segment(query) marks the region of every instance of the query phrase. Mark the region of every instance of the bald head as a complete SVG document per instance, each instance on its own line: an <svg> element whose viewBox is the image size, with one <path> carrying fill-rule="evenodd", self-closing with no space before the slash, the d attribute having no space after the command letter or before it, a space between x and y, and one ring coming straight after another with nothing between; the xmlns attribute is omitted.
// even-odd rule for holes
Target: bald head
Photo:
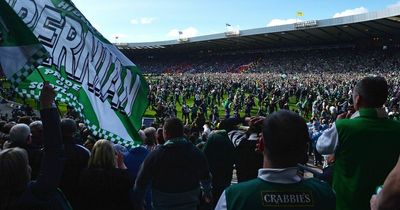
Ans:
<svg viewBox="0 0 400 210"><path fill-rule="evenodd" d="M12 127L9 134L10 141L12 144L19 145L25 145L29 143L31 131L30 132L30 128L28 125L20 123L21 124L17 124Z"/></svg>
<svg viewBox="0 0 400 210"><path fill-rule="evenodd" d="M156 132L157 130L153 127L149 127L145 129L144 128L144 132L146 136L146 138L144 142L147 145L154 145L156 141Z"/></svg>
<svg viewBox="0 0 400 210"><path fill-rule="evenodd" d="M32 139L32 143L38 144L42 144L43 132L43 126L41 121L33 121L29 126L31 131Z"/></svg>
<svg viewBox="0 0 400 210"><path fill-rule="evenodd" d="M31 133L42 132L43 128L43 126L41 121L35 121L29 124L29 125L31 132Z"/></svg>

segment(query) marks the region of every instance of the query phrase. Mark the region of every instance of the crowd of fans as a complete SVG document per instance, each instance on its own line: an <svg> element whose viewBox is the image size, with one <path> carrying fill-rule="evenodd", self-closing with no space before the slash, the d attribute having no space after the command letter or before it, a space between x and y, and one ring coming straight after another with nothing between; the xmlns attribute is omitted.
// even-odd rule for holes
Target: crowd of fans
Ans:
<svg viewBox="0 0 400 210"><path fill-rule="evenodd" d="M151 109L155 111L155 116L158 121L175 116L182 118L184 122L201 130L206 121L215 126L223 119L234 117L264 116L280 109L289 109L310 120L311 125L328 125L334 122L337 115L348 110L352 102L352 88L359 79L374 73L356 73L352 72L344 73L322 73L305 73L283 74L266 73L250 74L227 74L223 73L203 74L173 74L148 77L150 92L148 97ZM391 119L399 119L399 109L400 85L399 72L393 71L379 74L387 78L389 83L389 101L384 105ZM220 115L221 110L224 114Z"/></svg>
<svg viewBox="0 0 400 210"><path fill-rule="evenodd" d="M156 124L139 131L143 145L129 150L121 145L114 145L110 141L93 139L92 144L87 143L92 137L71 111L61 121L54 102L55 91L48 84L44 85L40 99L40 116L17 116L17 122L1 121L0 143L3 149L0 153L0 209L187 209L261 209L267 207L299 208L306 206L310 209L368 209L370 196L373 209L396 205L393 196L397 195L396 167L385 183L384 180L394 166L400 153L399 148L400 122L389 118L383 105L387 102L389 88L384 77L364 77L351 87L352 108L337 115L337 120L327 127L316 141L316 150L332 159L329 163L334 166L330 173L313 172L309 164L309 146L313 144L309 126L298 113L283 108L265 116L222 118L216 127L207 123L199 130L173 117L164 120L163 124ZM374 196L376 186L383 185L385 192ZM315 178L306 178L299 172L312 171ZM365 157L364 152L378 156ZM234 178L238 184L231 185Z"/></svg>
<svg viewBox="0 0 400 210"><path fill-rule="evenodd" d="M180 54L179 55L171 54L154 55L143 57L139 56L132 58L144 73L211 73L221 72L238 73L273 72L278 73L283 72L287 73L310 72L365 72L374 71L385 72L400 68L399 55L394 51L357 49L353 47L349 48L325 49L305 49L281 51L274 51L260 50L218 53L218 52Z"/></svg>
<svg viewBox="0 0 400 210"><path fill-rule="evenodd" d="M44 85L40 99L40 116L36 116L32 108L26 105L16 108L10 115L1 113L0 130L0 209L178 209L259 209L270 208L297 209L392 209L397 206L400 186L398 181L400 146L400 115L399 111L400 91L399 60L376 52L356 53L341 49L329 51L322 56L320 51L313 51L301 54L294 52L279 52L268 56L234 55L231 60L221 55L207 60L214 65L205 65L206 60L199 59L196 64L183 65L174 61L153 64L154 72L162 72L165 66L172 68L166 72L209 72L198 74L168 74L148 77L150 108L156 112L155 121L151 126L142 128L139 132L141 147L127 148L93 136L83 123L78 113L69 107L67 113L60 117L54 103L54 91L48 84ZM214 72L235 72L238 68L247 71L264 73L230 74ZM3 89L1 94L8 99L13 99L14 92ZM379 185L384 185L381 193L374 192ZM293 57L285 62L286 55Z"/></svg>

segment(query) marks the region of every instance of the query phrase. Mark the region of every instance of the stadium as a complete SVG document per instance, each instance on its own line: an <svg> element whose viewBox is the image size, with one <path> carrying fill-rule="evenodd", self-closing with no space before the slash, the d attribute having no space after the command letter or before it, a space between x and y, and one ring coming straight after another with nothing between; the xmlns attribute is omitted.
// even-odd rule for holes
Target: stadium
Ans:
<svg viewBox="0 0 400 210"><path fill-rule="evenodd" d="M226 22L226 32L199 36L187 36L181 31L177 31L177 39L153 42L109 42L96 23L90 22L72 1L0 1L0 210L33 209L66 209L211 210L311 209L315 210L398 209L400 202L400 3L375 12L365 12L326 19L296 20L292 23L242 30ZM143 17L130 20L133 25L146 27L157 18ZM105 5L121 13L125 1ZM89 5L97 12L94 16L103 16L104 8ZM167 13L169 5L158 2Z"/></svg>
<svg viewBox="0 0 400 210"><path fill-rule="evenodd" d="M227 31L223 33L191 38L181 38L169 41L144 43L116 43L119 49L139 67L144 74L152 75L166 73L190 73L194 74L199 73L275 73L279 75L284 75L288 73L341 73L348 72L381 73L398 69L399 50L400 44L399 35L399 7L381 11L323 20L314 20L279 26L252 29L240 31L227 27ZM175 109L176 116L183 116L181 103ZM157 113L149 109L145 117L153 117ZM224 109L221 104L218 108L219 116L223 115ZM289 105L293 109L298 100L292 100ZM252 107L251 114L257 114L257 107ZM188 106L192 105L193 101L189 99ZM308 120L312 115L307 115ZM156 107L155 100L153 106Z"/></svg>
<svg viewBox="0 0 400 210"><path fill-rule="evenodd" d="M249 54L281 52L296 52L300 53L315 50L345 49L362 50L380 50L384 52L387 50L392 53L398 51L400 44L399 37L400 12L399 8L391 8L377 12L373 12L351 16L321 20L313 20L292 24L239 31L229 30L223 33L191 38L182 38L175 40L159 42L141 43L116 43L119 49L136 63L146 73L183 72L202 72L207 70L197 69L174 69L173 65L158 69L147 65L149 63L156 63L176 57L181 59L172 64L177 65L184 62L189 63L191 58L201 58L213 55L223 54L230 55L240 54L245 55ZM239 62L233 68L214 70L217 72L228 72L238 70L234 68L235 67L247 65L255 60ZM230 59L228 55L226 59Z"/></svg>

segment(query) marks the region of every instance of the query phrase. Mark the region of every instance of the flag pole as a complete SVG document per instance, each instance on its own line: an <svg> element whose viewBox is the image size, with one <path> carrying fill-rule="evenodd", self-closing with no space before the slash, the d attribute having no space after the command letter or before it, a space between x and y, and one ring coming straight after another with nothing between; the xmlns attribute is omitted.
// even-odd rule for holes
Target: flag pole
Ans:
<svg viewBox="0 0 400 210"><path fill-rule="evenodd" d="M43 82L47 82L46 81L44 77L38 68L35 68L43 81Z"/></svg>
<svg viewBox="0 0 400 210"><path fill-rule="evenodd" d="M43 82L47 82L46 81L44 77L38 68L36 66L35 70L36 70L43 81ZM58 102L55 100L54 99L56 106L56 107L60 116L61 118L62 116L62 114L58 106Z"/></svg>

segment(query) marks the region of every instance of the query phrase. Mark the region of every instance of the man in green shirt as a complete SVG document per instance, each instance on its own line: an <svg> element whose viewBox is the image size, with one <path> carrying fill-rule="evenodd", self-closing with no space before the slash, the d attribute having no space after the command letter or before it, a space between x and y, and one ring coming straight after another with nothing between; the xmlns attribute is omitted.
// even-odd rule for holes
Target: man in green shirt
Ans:
<svg viewBox="0 0 400 210"><path fill-rule="evenodd" d="M397 158L400 153L400 122L388 119L388 115L383 107L388 97L388 86L386 80L381 77L365 77L355 85L353 92L353 98L355 113L349 112L339 116L333 126L325 131L318 140L316 147L321 154L334 154L336 159L334 167L333 180L333 187L336 193L336 205L338 210L362 210L370 208L370 198L374 194L376 187L383 184L385 178L396 163Z"/></svg>
<svg viewBox="0 0 400 210"><path fill-rule="evenodd" d="M304 179L298 175L298 169L297 165L306 163L308 159L307 154L307 144L310 140L305 120L295 113L287 110L281 110L270 115L264 120L253 121L255 126L262 122L262 139L264 143L263 151L264 159L263 168L259 170L258 178L245 182L240 183L227 188L221 196L215 210L241 210L280 209L335 210L335 196L332 190L328 184L314 178Z"/></svg>

